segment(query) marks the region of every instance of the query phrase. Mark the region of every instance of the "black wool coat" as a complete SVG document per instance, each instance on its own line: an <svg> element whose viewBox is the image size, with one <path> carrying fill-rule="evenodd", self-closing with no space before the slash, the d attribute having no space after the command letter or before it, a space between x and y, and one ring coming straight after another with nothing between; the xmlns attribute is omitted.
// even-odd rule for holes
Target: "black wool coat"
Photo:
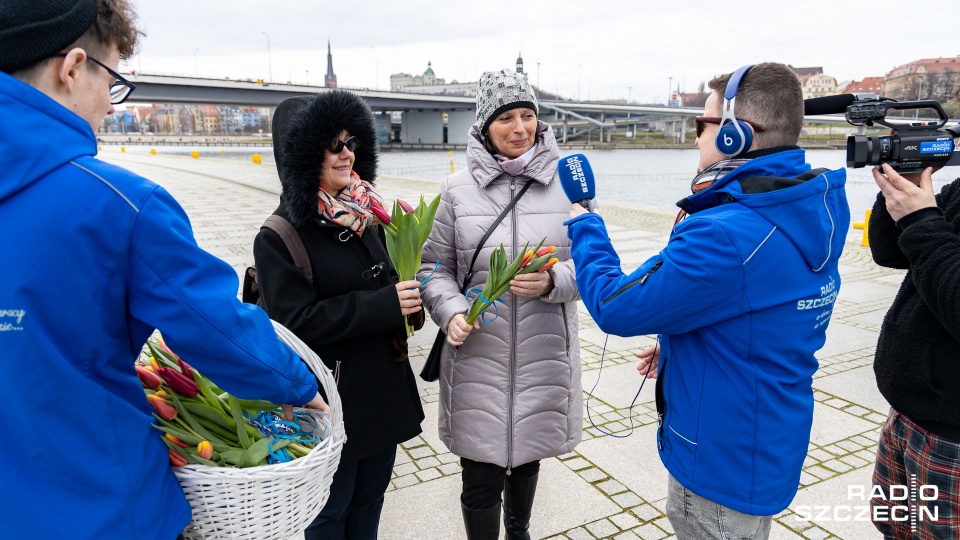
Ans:
<svg viewBox="0 0 960 540"><path fill-rule="evenodd" d="M881 266L908 270L897 296L884 318L875 357L874 368L879 389L893 408L927 429L960 440L960 305L960 178L943 188L936 201L944 216L934 210L921 210L903 218L899 228L887 211L884 196L880 194L870 217L869 238L873 259Z"/></svg>
<svg viewBox="0 0 960 540"><path fill-rule="evenodd" d="M358 459L383 451L387 446L405 441L419 434L424 415L414 376L406 356L404 321L395 284L398 280L388 257L380 228L369 228L360 236L317 215L296 227L310 257L314 278L312 285L297 267L280 237L270 229L261 229L254 243L254 254L262 300L269 316L287 327L310 347L335 374L342 403L347 440L342 456ZM274 214L291 220L284 204ZM422 310L417 318L423 323Z"/></svg>

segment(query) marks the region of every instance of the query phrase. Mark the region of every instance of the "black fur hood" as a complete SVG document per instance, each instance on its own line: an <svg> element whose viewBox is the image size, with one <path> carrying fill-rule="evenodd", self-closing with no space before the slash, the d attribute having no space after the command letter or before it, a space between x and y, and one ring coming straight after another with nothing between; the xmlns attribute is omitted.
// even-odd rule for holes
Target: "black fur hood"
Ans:
<svg viewBox="0 0 960 540"><path fill-rule="evenodd" d="M374 117L370 107L358 96L346 90L333 90L314 95L289 98L278 105L273 117L273 137L274 153L282 189L281 200L294 226L301 226L317 216L319 180L324 151L339 134L342 129L358 139L353 170L364 180L375 183L378 157L378 141Z"/></svg>

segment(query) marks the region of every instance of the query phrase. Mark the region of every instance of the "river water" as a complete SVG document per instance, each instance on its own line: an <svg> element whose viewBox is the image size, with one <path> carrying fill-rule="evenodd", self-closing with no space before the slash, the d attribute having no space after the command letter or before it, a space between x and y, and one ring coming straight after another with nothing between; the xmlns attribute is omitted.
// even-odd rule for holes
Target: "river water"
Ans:
<svg viewBox="0 0 960 540"><path fill-rule="evenodd" d="M588 158L595 175L598 199L666 210L676 210L675 203L690 193L690 183L698 161L698 150L619 149L615 150L561 150L561 156L580 152ZM463 150L450 153L446 151L385 151L381 153L379 170L381 175L387 175L440 180L451 172L451 160L456 171L465 167L465 154ZM878 191L868 168L847 169L847 193L852 221L863 220L865 210L872 207ZM191 151L198 150L202 157L223 157L248 160L253 153L261 154L264 164L273 167L273 153L271 148L203 147L171 147L155 147L158 153L189 155ZM807 150L807 161L814 167L838 168L845 166L845 150ZM957 177L960 170L944 169L934 175L934 187L937 192L946 183ZM149 153L149 146L127 146L125 151L133 153Z"/></svg>

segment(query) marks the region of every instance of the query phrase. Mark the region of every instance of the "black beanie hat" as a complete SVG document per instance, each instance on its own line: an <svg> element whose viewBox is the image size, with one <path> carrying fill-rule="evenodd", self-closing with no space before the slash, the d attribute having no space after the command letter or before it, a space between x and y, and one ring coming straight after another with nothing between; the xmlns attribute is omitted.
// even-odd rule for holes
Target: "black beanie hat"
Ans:
<svg viewBox="0 0 960 540"><path fill-rule="evenodd" d="M95 22L98 12L98 0L0 0L0 71L9 73L28 67L56 54L82 36Z"/></svg>

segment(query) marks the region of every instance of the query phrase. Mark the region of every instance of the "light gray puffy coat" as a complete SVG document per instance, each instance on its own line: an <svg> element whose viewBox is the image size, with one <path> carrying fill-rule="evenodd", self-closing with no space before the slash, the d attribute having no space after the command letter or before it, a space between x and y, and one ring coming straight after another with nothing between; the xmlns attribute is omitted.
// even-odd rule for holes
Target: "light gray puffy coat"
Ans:
<svg viewBox="0 0 960 540"><path fill-rule="evenodd" d="M471 129L467 147L467 168L446 178L441 187L441 201L432 233L424 246L421 279L434 269L437 259L444 264L422 288L421 297L433 320L445 331L454 314L467 312L471 303L458 291L480 239L514 195L532 177L532 185L485 243L474 267L470 287L482 288L488 273L490 252L503 243L509 260L516 258L528 241L532 248L545 236L545 245L556 245L559 262L550 270L555 289L541 298L518 297L508 292L502 298L506 304L496 303L498 317L488 324L481 324L458 349L445 343L440 378L439 434L454 455L509 468L572 451L581 439L582 421L581 373L576 302L579 298L565 226L570 206L556 175L559 154L554 133L548 124L538 123L538 148L522 174L514 178L504 172L482 144L476 125ZM493 316L494 308L490 306L488 318Z"/></svg>

